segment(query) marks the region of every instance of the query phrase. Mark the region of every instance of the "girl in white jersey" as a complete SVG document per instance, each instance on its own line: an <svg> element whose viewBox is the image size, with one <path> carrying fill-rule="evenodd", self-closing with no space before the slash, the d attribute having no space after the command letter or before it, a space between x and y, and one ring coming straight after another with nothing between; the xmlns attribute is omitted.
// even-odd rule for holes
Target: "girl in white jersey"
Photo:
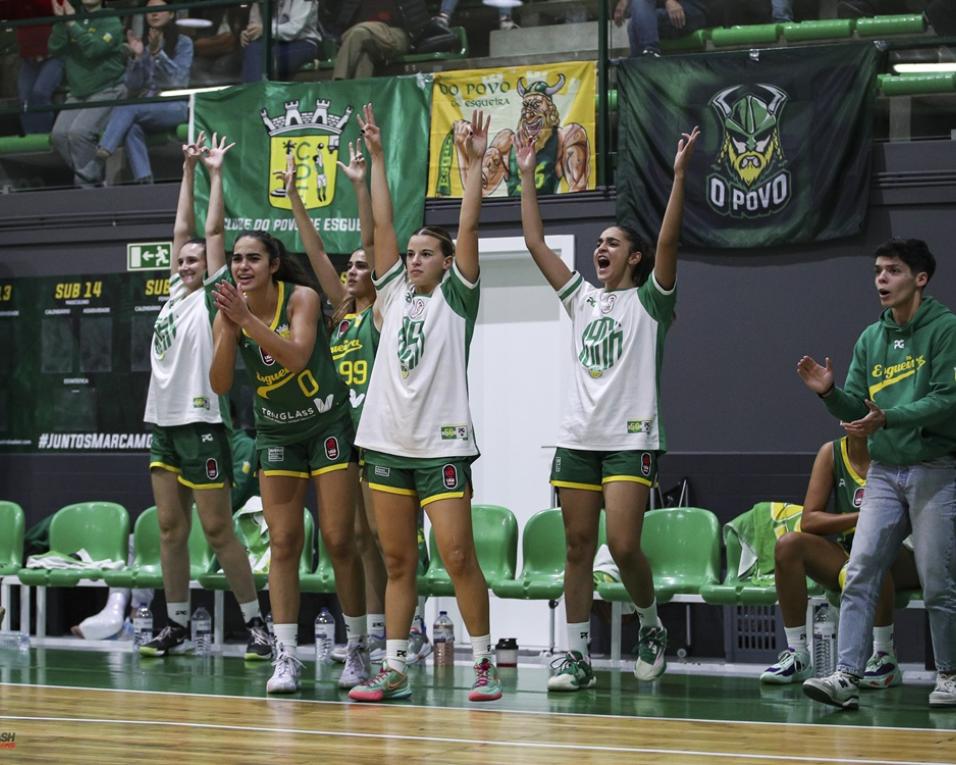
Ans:
<svg viewBox="0 0 956 765"><path fill-rule="evenodd" d="M658 618L650 567L640 548L643 515L655 476L657 455L666 449L659 413L659 382L664 335L674 316L677 253L684 198L684 175L700 132L696 127L679 141L674 164L675 175L656 250L628 228L616 224L602 231L592 258L602 289L589 284L546 245L534 181L537 151L532 137L519 136L517 158L522 184L522 222L526 245L546 279L556 291L572 321L571 378L568 401L561 422L550 482L560 491L567 545L565 589L569 652L557 662L548 690L571 691L592 687L596 681L589 662L589 618L593 593L592 564L596 548L601 507L606 511L608 546L640 615L639 656L634 671L639 680L654 680L665 671L666 631Z"/></svg>
<svg viewBox="0 0 956 765"><path fill-rule="evenodd" d="M461 206L457 250L445 230L425 227L409 239L406 261L400 260L386 175L381 134L369 104L360 123L372 161L371 193L375 230L375 281L384 321L380 343L356 443L366 450L365 475L372 491L373 507L388 572L386 595L386 660L377 676L351 690L350 697L363 702L407 697L411 694L406 673L409 628L416 602L417 516L420 505L428 512L440 552L454 584L457 600L473 645L476 678L468 699L478 701L500 699L501 689L491 655L487 585L477 561L472 532L470 498L470 464L478 455L470 414L467 390L467 354L478 310L478 221L481 199L481 162L487 143L488 123L480 111L456 126L455 138L461 160L469 168Z"/></svg>
<svg viewBox="0 0 956 765"><path fill-rule="evenodd" d="M195 500L203 529L234 591L250 633L246 659L271 659L271 642L261 617L255 586L248 559L234 532L230 496L231 457L224 420L229 412L220 412L220 401L209 385L208 369L212 359L211 300L208 291L225 264L221 168L225 155L233 147L214 135L211 148L206 146L201 132L196 143L184 147L183 175L176 213L171 263L170 296L157 319L150 351L152 371L144 421L153 424L150 464L151 481L161 534L160 552L169 624L154 638L140 647L142 655L158 656L189 651L189 539L192 504ZM191 238L194 230L193 189L195 166L201 160L210 176L210 197L205 240Z"/></svg>

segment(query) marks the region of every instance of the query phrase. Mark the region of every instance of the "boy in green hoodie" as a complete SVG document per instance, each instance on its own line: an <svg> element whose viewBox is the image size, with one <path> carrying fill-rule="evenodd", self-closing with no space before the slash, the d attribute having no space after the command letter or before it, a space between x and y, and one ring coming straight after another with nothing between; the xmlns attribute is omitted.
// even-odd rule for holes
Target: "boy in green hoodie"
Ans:
<svg viewBox="0 0 956 765"><path fill-rule="evenodd" d="M63 60L69 91L66 104L72 104L119 99L125 96L123 77L125 71L124 36L122 25L117 17L90 13L101 10L102 0L81 0L81 15L54 24L48 43L49 54ZM51 143L74 173L74 183L79 186L94 186L102 180L102 164L96 160L97 141L109 115L111 107L65 109L59 112L51 134ZM68 0L52 0L53 14L59 17L72 17L76 12Z"/></svg>
<svg viewBox="0 0 956 765"><path fill-rule="evenodd" d="M841 602L837 670L830 677L806 680L803 691L813 699L846 709L858 708L858 686L869 651L868 643L881 583L911 525L916 564L929 617L937 674L936 684L928 699L931 706L956 706L956 314L923 292L935 270L935 258L922 240L893 238L875 250L875 283L883 310L880 320L866 328L857 341L843 390L835 386L829 357L822 366L806 355L798 363L797 370L807 387L817 393L849 434L867 436L871 461Z"/></svg>

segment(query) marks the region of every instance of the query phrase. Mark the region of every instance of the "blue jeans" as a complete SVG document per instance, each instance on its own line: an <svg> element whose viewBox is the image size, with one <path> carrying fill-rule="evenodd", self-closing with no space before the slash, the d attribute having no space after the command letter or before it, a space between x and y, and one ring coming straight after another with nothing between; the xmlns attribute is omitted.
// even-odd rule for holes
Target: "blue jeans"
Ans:
<svg viewBox="0 0 956 765"><path fill-rule="evenodd" d="M166 103L132 104L113 107L99 145L110 152L114 152L120 144L124 144L132 176L136 180L144 180L152 175L150 162L146 144L145 132L158 132L173 128L186 121L188 116L188 105L182 101L173 101Z"/></svg>
<svg viewBox="0 0 956 765"><path fill-rule="evenodd" d="M868 471L864 497L852 545L845 588L842 592L838 641L838 669L862 677L869 650L876 605L884 575L894 560L903 540L912 528L915 561L928 614L937 671L948 673L956 671L956 459L947 457L908 466L893 466L872 462Z"/></svg>
<svg viewBox="0 0 956 765"><path fill-rule="evenodd" d="M771 0L772 18L773 22L793 21L793 0Z"/></svg>
<svg viewBox="0 0 956 765"><path fill-rule="evenodd" d="M685 25L680 30L673 26L665 9L657 7L656 0L630 0L629 7L630 18L627 27L631 56L641 55L645 50L659 52L659 41L661 37L668 38L681 37L707 26L707 17L704 5L700 0L679 0L685 14Z"/></svg>
<svg viewBox="0 0 956 765"><path fill-rule="evenodd" d="M19 99L24 107L49 106L52 102L52 96L62 79L64 67L62 58L49 58L39 61L21 57L17 83L17 87ZM21 116L21 126L25 134L50 132L53 126L55 114L51 112L25 113Z"/></svg>
<svg viewBox="0 0 956 765"><path fill-rule="evenodd" d="M294 40L285 42L273 42L272 53L276 60L275 77L280 80L288 79L305 64L317 58L318 54L318 44L313 40ZM241 82L253 82L260 81L265 76L264 65L264 48L263 41L261 38L248 44L243 51L241 78Z"/></svg>

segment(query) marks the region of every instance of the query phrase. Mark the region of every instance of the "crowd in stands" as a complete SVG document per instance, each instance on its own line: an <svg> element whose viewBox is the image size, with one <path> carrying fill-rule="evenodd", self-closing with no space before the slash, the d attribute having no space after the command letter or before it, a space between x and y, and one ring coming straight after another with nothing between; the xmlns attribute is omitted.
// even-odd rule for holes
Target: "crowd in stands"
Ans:
<svg viewBox="0 0 956 765"><path fill-rule="evenodd" d="M267 76L266 50L272 50L271 77L286 81L314 62L329 60L333 79L364 78L385 73L387 65L407 53L429 53L458 50L461 42L450 26L463 21L459 0L346 0L336 3L307 0L275 0L270 4L271 44L267 46L262 3L194 8L174 13L161 10L168 0L0 0L0 19L63 18L55 23L14 27L15 50L4 78L16 81L16 95L23 110L18 125L21 134L50 133L52 146L71 170L77 187L101 185L107 159L123 146L132 181L150 183L153 178L147 146L147 134L167 132L186 120L186 101L96 106L96 102L151 98L170 90L257 81ZM822 3L811 0L608 0L610 15L616 25L626 25L631 56L661 56L660 39L679 37L706 27L788 21L819 17ZM922 11L939 35L956 34L956 2L952 0L842 0L825 8L844 18ZM517 26L509 8L482 9L497 14L498 29L511 30ZM109 10L156 6L148 13L113 16ZM587 8L565 12L564 21L581 21ZM56 112L54 102L71 107ZM478 2L465 2L473 13Z"/></svg>

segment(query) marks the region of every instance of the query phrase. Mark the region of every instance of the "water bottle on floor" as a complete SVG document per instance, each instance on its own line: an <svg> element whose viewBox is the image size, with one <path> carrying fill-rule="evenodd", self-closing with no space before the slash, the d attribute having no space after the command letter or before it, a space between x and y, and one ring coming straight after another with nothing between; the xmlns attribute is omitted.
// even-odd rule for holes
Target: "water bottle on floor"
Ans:
<svg viewBox="0 0 956 765"><path fill-rule="evenodd" d="M327 608L322 608L314 622L315 656L316 664L327 664L331 662L335 635L335 625L333 616Z"/></svg>
<svg viewBox="0 0 956 765"><path fill-rule="evenodd" d="M29 637L21 632L6 632L0 631L0 650L22 653L24 654L29 651L30 643Z"/></svg>
<svg viewBox="0 0 956 765"><path fill-rule="evenodd" d="M135 610L133 618L133 634L134 646L140 646L150 641L153 637L153 619L151 610L146 606L141 606Z"/></svg>
<svg viewBox="0 0 956 765"><path fill-rule="evenodd" d="M815 677L826 677L834 672L836 664L836 622L834 610L829 603L825 602L814 606L813 611L813 651L814 671Z"/></svg>
<svg viewBox="0 0 956 765"><path fill-rule="evenodd" d="M455 639L454 634L454 625L446 611L440 611L438 617L433 625L432 638L434 653L434 666L452 666L454 662Z"/></svg>
<svg viewBox="0 0 956 765"><path fill-rule="evenodd" d="M208 611L204 607L200 606L194 610L191 619L191 638L194 648L194 654L198 656L206 656L210 655L212 647L212 620Z"/></svg>

